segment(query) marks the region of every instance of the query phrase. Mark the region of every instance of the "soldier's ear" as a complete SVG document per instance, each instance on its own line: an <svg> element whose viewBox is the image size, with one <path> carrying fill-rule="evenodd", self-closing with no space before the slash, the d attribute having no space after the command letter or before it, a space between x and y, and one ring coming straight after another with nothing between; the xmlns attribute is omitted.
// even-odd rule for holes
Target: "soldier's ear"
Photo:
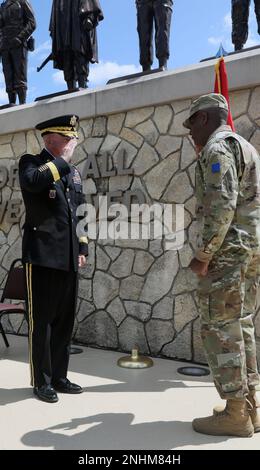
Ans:
<svg viewBox="0 0 260 470"><path fill-rule="evenodd" d="M209 118L209 113L206 111L200 111L200 117L201 125L206 126L208 124Z"/></svg>

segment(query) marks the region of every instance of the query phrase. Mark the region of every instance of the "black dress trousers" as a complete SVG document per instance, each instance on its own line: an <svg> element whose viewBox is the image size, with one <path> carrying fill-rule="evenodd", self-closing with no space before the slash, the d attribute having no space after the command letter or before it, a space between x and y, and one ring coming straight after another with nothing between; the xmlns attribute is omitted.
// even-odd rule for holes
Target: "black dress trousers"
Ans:
<svg viewBox="0 0 260 470"><path fill-rule="evenodd" d="M67 376L68 365L69 361L69 349L75 316L77 293L77 272L73 271L66 271L34 265L27 263L25 265L26 278L28 318L29 322L29 355L31 378L31 385L35 387L39 387L44 384L54 383Z"/></svg>

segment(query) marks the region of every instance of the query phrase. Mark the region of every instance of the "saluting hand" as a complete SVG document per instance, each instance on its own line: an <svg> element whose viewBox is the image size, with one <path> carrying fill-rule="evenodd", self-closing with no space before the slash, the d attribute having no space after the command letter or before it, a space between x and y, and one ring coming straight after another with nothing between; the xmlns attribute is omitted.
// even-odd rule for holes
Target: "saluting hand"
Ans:
<svg viewBox="0 0 260 470"><path fill-rule="evenodd" d="M78 260L78 267L81 268L85 266L87 262L86 256L83 255L79 255Z"/></svg>
<svg viewBox="0 0 260 470"><path fill-rule="evenodd" d="M67 146L64 146L62 154L62 158L68 163L69 163L73 155L75 149L77 145L77 139L75 138L71 139L70 139L66 145Z"/></svg>

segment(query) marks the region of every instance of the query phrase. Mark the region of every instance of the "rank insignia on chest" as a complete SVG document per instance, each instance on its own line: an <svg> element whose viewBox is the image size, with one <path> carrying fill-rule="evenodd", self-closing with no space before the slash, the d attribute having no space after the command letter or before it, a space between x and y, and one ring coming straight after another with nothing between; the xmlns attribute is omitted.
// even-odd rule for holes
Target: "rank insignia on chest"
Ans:
<svg viewBox="0 0 260 470"><path fill-rule="evenodd" d="M212 167L212 173L220 173L221 168L221 164L218 162L213 164L212 163L211 169Z"/></svg>
<svg viewBox="0 0 260 470"><path fill-rule="evenodd" d="M55 199L56 197L56 190L50 190L49 193L49 198L51 199Z"/></svg>
<svg viewBox="0 0 260 470"><path fill-rule="evenodd" d="M73 178L74 185L75 183L76 185L79 184L80 186L81 182L81 177L78 171L75 171Z"/></svg>

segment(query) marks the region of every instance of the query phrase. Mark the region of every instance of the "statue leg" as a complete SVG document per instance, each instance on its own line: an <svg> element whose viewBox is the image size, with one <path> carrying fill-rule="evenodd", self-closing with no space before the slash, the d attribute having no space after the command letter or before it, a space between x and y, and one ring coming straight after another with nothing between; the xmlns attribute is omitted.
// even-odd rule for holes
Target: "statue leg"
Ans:
<svg viewBox="0 0 260 470"><path fill-rule="evenodd" d="M76 54L75 55L75 67L78 80L78 85L80 89L86 89L87 87L88 78L89 72L89 63L86 59L84 55L80 53Z"/></svg>
<svg viewBox="0 0 260 470"><path fill-rule="evenodd" d="M258 34L260 34L260 0L255 0L255 12L258 25Z"/></svg>
<svg viewBox="0 0 260 470"><path fill-rule="evenodd" d="M86 89L87 87L87 80L84 75L80 75L78 79L78 85L80 89Z"/></svg>
<svg viewBox="0 0 260 470"><path fill-rule="evenodd" d="M167 69L167 62L169 58L170 54L169 45L170 36L170 32L172 13L172 7L173 3L172 0L156 0L154 5L155 19L155 34L156 52L156 56L159 61L159 67L163 70Z"/></svg>
<svg viewBox="0 0 260 470"><path fill-rule="evenodd" d="M66 81L68 90L73 90L77 88L76 80L64 80Z"/></svg>
<svg viewBox="0 0 260 470"><path fill-rule="evenodd" d="M26 103L27 89L23 88L20 88L16 91L18 92L19 104L24 104Z"/></svg>
<svg viewBox="0 0 260 470"><path fill-rule="evenodd" d="M4 77L5 77L6 91L8 95L9 104L16 104L16 91L15 93L14 88L13 75L14 75L11 55L9 51L3 51L2 54L2 61Z"/></svg>
<svg viewBox="0 0 260 470"><path fill-rule="evenodd" d="M232 0L232 42L235 46L235 50L242 50L248 38L248 24L249 18L250 0Z"/></svg>
<svg viewBox="0 0 260 470"><path fill-rule="evenodd" d="M9 105L10 104L15 105L16 103L17 96L15 92L8 92Z"/></svg>
<svg viewBox="0 0 260 470"><path fill-rule="evenodd" d="M26 104L27 81L27 77L28 55L28 49L23 46L13 49L12 50L12 56L14 67L14 88L18 96L19 100L19 104Z"/></svg>
<svg viewBox="0 0 260 470"><path fill-rule="evenodd" d="M137 29L139 37L140 59L140 64L142 65L143 71L150 70L151 66L153 62L153 8L150 2L144 2L141 0L137 0Z"/></svg>
<svg viewBox="0 0 260 470"><path fill-rule="evenodd" d="M76 82L75 69L73 56L73 52L67 51L66 54L64 52L63 62L63 66L64 78L67 84L68 91L69 90L71 90L76 89L77 85Z"/></svg>

